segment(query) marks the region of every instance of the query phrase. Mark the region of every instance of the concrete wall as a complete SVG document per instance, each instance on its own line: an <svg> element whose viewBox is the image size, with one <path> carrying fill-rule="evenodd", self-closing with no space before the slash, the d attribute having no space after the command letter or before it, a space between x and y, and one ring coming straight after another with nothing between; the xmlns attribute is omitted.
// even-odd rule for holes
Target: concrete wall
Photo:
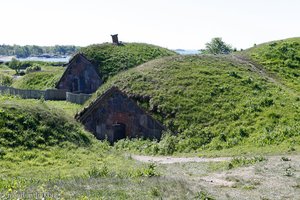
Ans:
<svg viewBox="0 0 300 200"><path fill-rule="evenodd" d="M90 94L76 94L69 92L67 92L66 95L66 101L67 101L78 104L84 104L85 101L89 99L92 95Z"/></svg>
<svg viewBox="0 0 300 200"><path fill-rule="evenodd" d="M6 94L16 96L20 96L21 98L28 99L36 99L45 98L45 100L66 100L66 90L59 90L53 89L45 90L32 90L20 89L4 86L0 86L0 93L2 94Z"/></svg>
<svg viewBox="0 0 300 200"><path fill-rule="evenodd" d="M45 99L48 100L66 100L66 94L67 90L59 89L61 90L55 89L49 89L45 91Z"/></svg>
<svg viewBox="0 0 300 200"><path fill-rule="evenodd" d="M0 93L2 94L6 94L16 96L20 96L21 98L28 99L30 98L37 99L44 97L45 97L45 91L41 90L28 90L12 88L13 87L0 86Z"/></svg>

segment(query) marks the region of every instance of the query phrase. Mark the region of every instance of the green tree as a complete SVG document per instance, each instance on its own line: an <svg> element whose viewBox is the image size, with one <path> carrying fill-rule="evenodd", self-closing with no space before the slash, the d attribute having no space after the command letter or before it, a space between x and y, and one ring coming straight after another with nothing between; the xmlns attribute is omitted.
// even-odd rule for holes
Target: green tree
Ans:
<svg viewBox="0 0 300 200"><path fill-rule="evenodd" d="M24 58L29 56L30 54L29 50L27 46L22 47L20 46L16 46L15 51L15 55L19 58Z"/></svg>
<svg viewBox="0 0 300 200"><path fill-rule="evenodd" d="M211 42L207 43L206 44L206 48L202 50L201 49L202 53L211 54L228 54L233 51L232 47L228 44L222 41L222 38L216 37L211 40Z"/></svg>
<svg viewBox="0 0 300 200"><path fill-rule="evenodd" d="M21 62L14 58L13 57L9 64L9 66L10 68L15 70L17 75L18 73L19 75L21 64Z"/></svg>

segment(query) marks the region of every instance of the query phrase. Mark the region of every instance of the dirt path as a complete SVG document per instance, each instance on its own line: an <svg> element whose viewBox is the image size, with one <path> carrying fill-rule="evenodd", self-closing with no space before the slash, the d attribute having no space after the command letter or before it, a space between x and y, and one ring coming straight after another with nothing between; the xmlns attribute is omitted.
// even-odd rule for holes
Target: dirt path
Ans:
<svg viewBox="0 0 300 200"><path fill-rule="evenodd" d="M190 157L179 157L161 156L146 156L136 155L132 155L131 157L136 160L149 163L149 162L153 162L161 164L170 164L177 163L198 162L215 162L230 161L231 159L231 157L227 157L211 158Z"/></svg>
<svg viewBox="0 0 300 200"><path fill-rule="evenodd" d="M232 55L232 58L237 61L241 63L246 64L250 66L252 70L253 71L259 74L260 74L261 77L266 78L268 81L281 85L283 84L280 82L274 77L263 68L263 66L259 65L258 64L251 61L251 60L241 56L237 55Z"/></svg>

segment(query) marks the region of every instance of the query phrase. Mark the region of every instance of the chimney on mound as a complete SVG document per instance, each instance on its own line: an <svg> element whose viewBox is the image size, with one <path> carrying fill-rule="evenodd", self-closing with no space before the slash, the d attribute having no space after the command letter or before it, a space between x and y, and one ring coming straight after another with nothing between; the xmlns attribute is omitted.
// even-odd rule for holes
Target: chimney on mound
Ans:
<svg viewBox="0 0 300 200"><path fill-rule="evenodd" d="M111 35L112 39L112 43L116 45L119 45L120 44L118 40L118 34L113 34L115 35Z"/></svg>

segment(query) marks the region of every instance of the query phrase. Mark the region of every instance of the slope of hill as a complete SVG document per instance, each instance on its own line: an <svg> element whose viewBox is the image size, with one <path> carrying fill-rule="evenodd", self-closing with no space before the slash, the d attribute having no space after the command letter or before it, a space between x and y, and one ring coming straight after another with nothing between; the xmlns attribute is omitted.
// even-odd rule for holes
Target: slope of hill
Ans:
<svg viewBox="0 0 300 200"><path fill-rule="evenodd" d="M63 110L54 108L54 106L49 106L44 102L36 100L24 100L16 98L4 96L0 96L0 146L8 148L21 147L27 149L35 148L39 147L40 148L59 145L65 142L73 143L73 144L81 146L81 145L85 146L91 144L91 135L83 131L83 129L75 121L71 116L64 114Z"/></svg>
<svg viewBox="0 0 300 200"><path fill-rule="evenodd" d="M33 72L25 75L21 77L13 82L12 87L23 89L27 89L42 90L54 88L56 84L62 75L63 73L62 67L61 70L53 71L49 71Z"/></svg>
<svg viewBox="0 0 300 200"><path fill-rule="evenodd" d="M87 47L80 49L81 52L97 66L98 66L99 70L102 75L103 79L105 80L110 76L117 74L119 71L123 71L128 69L139 65L153 59L173 55L177 54L170 50L156 46L148 44L136 43L125 43L121 45L115 45L108 43L100 44L91 45Z"/></svg>
<svg viewBox="0 0 300 200"><path fill-rule="evenodd" d="M300 126L298 122L300 118L300 97L292 96L277 86L263 78L258 73L251 71L249 65L237 61L229 56L199 56L175 56L151 61L140 66L119 74L112 78L97 91L97 95L101 95L105 90L113 85L117 86L137 100L144 108L150 112L169 129L179 136L172 138L174 151L185 152L202 149L221 149L248 144L256 146L262 146L286 142L299 145Z"/></svg>
<svg viewBox="0 0 300 200"><path fill-rule="evenodd" d="M270 73L271 77L272 75L288 87L300 93L300 38L291 38L289 39L275 41L258 45L247 50L237 53L239 55L247 59L251 60L265 68Z"/></svg>
<svg viewBox="0 0 300 200"><path fill-rule="evenodd" d="M4 96L0 96L0 193L1 199L30 199L40 197L54 199L60 198L69 199L98 199L102 197L106 199L139 199L144 198L151 199L156 196L151 193L152 188L164 192L164 196L178 196L184 199L189 190L187 187L182 188L182 183L175 180L158 177L154 179L149 177L159 176L158 172L154 164L149 165L137 162L127 157L123 156L123 152L117 152L112 149L107 142L100 142L93 137L92 134L85 132L80 124L75 121L72 115L78 106L62 102L47 102L39 100L26 100L15 97ZM191 198L196 195L196 190L187 194ZM70 112L65 112L66 107ZM140 182L145 182L142 187ZM172 185L166 188L165 185ZM91 188L87 192L87 188Z"/></svg>

